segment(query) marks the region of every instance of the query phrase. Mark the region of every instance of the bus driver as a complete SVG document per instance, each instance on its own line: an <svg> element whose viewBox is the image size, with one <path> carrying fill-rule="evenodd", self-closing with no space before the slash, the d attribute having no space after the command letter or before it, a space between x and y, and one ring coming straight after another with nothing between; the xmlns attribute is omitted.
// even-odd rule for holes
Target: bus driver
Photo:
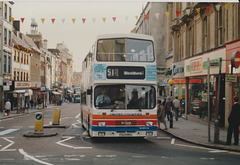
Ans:
<svg viewBox="0 0 240 165"><path fill-rule="evenodd" d="M97 97L96 102L96 106L102 106L100 105L110 104L111 102L110 98L108 98L110 97L106 95L106 89L102 89L101 93L103 93Z"/></svg>

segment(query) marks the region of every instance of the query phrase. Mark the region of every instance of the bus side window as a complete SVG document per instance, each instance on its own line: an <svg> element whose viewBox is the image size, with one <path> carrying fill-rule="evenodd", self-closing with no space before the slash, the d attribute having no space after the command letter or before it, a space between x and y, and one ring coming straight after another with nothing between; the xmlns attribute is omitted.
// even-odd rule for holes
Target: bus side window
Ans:
<svg viewBox="0 0 240 165"><path fill-rule="evenodd" d="M82 101L81 99L82 104L86 105L86 92L82 92L84 93L81 93L81 97Z"/></svg>

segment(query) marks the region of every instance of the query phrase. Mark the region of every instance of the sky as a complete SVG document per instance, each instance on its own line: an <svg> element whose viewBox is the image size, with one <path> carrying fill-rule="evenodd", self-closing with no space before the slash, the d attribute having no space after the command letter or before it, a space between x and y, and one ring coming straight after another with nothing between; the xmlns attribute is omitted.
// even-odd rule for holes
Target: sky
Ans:
<svg viewBox="0 0 240 165"><path fill-rule="evenodd" d="M43 39L48 39L48 48L56 48L57 43L64 42L67 46L73 56L74 63L73 68L74 71L81 71L81 63L91 48L97 36L101 34L118 33L129 33L134 28L137 21L136 16L140 16L141 13L146 3L142 1L140 2L126 2L117 1L99 2L95 1L90 2L76 1L65 1L15 1L12 7L12 16L16 21L24 17L24 22L20 26L20 31L25 34L30 32L30 24L33 17L38 24L38 31L42 33ZM51 20L53 17L55 20L54 25ZM81 19L86 18L85 24ZM115 23L112 18L112 17L116 17ZM43 18L45 19L44 23L40 20ZM102 18L106 18L105 24ZM66 19L63 24L62 19ZM77 20L73 23L74 18ZM95 23L92 19L96 19Z"/></svg>

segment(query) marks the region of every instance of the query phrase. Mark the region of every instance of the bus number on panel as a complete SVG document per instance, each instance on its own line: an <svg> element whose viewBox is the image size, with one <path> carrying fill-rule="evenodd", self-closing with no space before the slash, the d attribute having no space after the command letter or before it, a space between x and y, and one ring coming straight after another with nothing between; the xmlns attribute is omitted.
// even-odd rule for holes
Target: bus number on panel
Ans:
<svg viewBox="0 0 240 165"><path fill-rule="evenodd" d="M112 77L119 77L119 69L117 68L108 68L107 70L107 74L109 78Z"/></svg>

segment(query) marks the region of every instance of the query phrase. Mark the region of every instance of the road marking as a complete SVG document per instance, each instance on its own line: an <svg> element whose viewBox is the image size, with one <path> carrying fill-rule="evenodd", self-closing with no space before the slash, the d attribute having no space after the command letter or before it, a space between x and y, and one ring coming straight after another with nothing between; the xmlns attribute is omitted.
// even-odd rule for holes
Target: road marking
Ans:
<svg viewBox="0 0 240 165"><path fill-rule="evenodd" d="M88 131L84 131L82 135L88 135Z"/></svg>
<svg viewBox="0 0 240 165"><path fill-rule="evenodd" d="M174 144L175 143L175 139L174 138L171 140L171 144Z"/></svg>
<svg viewBox="0 0 240 165"><path fill-rule="evenodd" d="M29 128L34 128L36 126L29 126Z"/></svg>
<svg viewBox="0 0 240 165"><path fill-rule="evenodd" d="M74 118L79 118L80 116L80 112L79 114Z"/></svg>
<svg viewBox="0 0 240 165"><path fill-rule="evenodd" d="M199 149L203 149L207 150L214 151L214 149L207 148L205 147L201 147L188 145L178 144L174 144L178 146L179 146L192 148Z"/></svg>
<svg viewBox="0 0 240 165"><path fill-rule="evenodd" d="M142 156L141 156L136 155L131 157L135 158L146 158L146 156Z"/></svg>
<svg viewBox="0 0 240 165"><path fill-rule="evenodd" d="M222 150L214 150L212 151L208 151L211 153L223 153L228 152L230 151Z"/></svg>
<svg viewBox="0 0 240 165"><path fill-rule="evenodd" d="M227 152L230 154L240 155L240 153L236 152Z"/></svg>
<svg viewBox="0 0 240 165"><path fill-rule="evenodd" d="M11 126L14 128L23 128L23 126Z"/></svg>
<svg viewBox="0 0 240 165"><path fill-rule="evenodd" d="M22 149L19 149L19 152L27 158L28 158L36 162L47 165L53 165L53 164L45 162L35 158L35 157L32 156L27 153Z"/></svg>
<svg viewBox="0 0 240 165"><path fill-rule="evenodd" d="M0 136L8 134L15 131L20 130L18 129L8 129L0 132Z"/></svg>
<svg viewBox="0 0 240 165"><path fill-rule="evenodd" d="M168 140L172 138L170 137L157 137L157 139L158 139L166 140L164 139Z"/></svg>
<svg viewBox="0 0 240 165"><path fill-rule="evenodd" d="M64 144L62 143L64 142L72 139L76 137L69 137L65 139L60 141L56 142L57 144L62 146L74 149L91 149L94 147L75 147L70 145Z"/></svg>
<svg viewBox="0 0 240 165"><path fill-rule="evenodd" d="M9 144L0 150L1 151L16 151L16 149L7 149L14 144L14 142L8 139L11 138L15 138L13 137L3 137L1 138L9 142L11 144Z"/></svg>

